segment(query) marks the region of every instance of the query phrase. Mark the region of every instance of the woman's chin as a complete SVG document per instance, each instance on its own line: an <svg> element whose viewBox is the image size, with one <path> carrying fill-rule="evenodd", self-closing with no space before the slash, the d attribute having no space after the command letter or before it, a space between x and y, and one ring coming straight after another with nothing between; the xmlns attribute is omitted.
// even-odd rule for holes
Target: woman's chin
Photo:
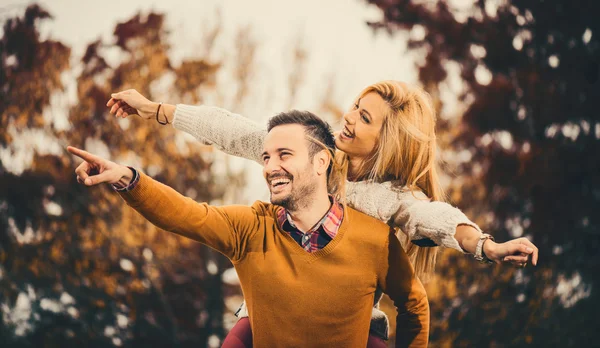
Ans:
<svg viewBox="0 0 600 348"><path fill-rule="evenodd" d="M335 144L336 148L340 150L345 152L348 146L348 144L344 142L344 140L340 138L340 135L339 135L335 137Z"/></svg>
<svg viewBox="0 0 600 348"><path fill-rule="evenodd" d="M346 138L345 140L343 136L341 137L335 138L335 144L337 149L347 154L350 158L363 157L368 156L372 151L365 152L359 147L356 146L358 145L351 140Z"/></svg>

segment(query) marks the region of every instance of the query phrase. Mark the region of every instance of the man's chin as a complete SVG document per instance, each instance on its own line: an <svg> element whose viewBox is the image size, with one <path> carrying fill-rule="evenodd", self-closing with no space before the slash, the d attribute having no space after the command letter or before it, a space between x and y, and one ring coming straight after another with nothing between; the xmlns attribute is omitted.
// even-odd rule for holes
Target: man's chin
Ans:
<svg viewBox="0 0 600 348"><path fill-rule="evenodd" d="M286 207L288 206L291 200L291 195L287 194L271 194L270 200L272 204L281 206Z"/></svg>

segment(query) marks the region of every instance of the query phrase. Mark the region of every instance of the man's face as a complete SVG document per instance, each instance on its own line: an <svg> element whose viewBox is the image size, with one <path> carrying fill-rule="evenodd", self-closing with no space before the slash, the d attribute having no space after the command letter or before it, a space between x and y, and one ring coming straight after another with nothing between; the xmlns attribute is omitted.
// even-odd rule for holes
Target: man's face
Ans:
<svg viewBox="0 0 600 348"><path fill-rule="evenodd" d="M311 202L311 198L318 186L318 176L309 154L309 142L305 136L305 129L302 125L294 124L288 124L274 127L267 135L264 142L263 163L263 173L269 187L271 203L281 206L291 211L304 207L305 202Z"/></svg>

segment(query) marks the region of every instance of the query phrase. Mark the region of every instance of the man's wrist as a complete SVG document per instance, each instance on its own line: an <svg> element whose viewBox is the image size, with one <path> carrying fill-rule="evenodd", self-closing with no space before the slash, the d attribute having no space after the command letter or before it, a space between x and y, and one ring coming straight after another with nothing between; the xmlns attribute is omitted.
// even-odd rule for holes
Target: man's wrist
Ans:
<svg viewBox="0 0 600 348"><path fill-rule="evenodd" d="M134 174L135 174L131 168L124 166L121 169L122 173L121 177L118 182L113 184L116 188L120 188L120 189L128 187L131 183L134 178Z"/></svg>

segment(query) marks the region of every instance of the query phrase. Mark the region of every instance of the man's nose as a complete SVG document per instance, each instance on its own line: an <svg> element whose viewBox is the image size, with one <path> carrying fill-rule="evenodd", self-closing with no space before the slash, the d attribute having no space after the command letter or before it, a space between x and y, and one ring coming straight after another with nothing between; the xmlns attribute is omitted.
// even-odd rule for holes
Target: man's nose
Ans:
<svg viewBox="0 0 600 348"><path fill-rule="evenodd" d="M281 170L280 163L277 158L270 158L264 166L264 169L265 177L267 177L272 173Z"/></svg>

